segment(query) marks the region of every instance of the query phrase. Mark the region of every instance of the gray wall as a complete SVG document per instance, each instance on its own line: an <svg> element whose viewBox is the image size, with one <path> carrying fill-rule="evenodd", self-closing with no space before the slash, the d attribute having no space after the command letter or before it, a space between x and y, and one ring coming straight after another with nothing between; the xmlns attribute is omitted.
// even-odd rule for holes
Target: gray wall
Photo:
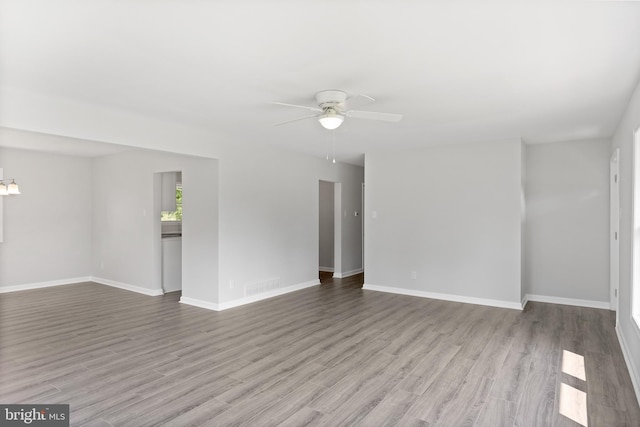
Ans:
<svg viewBox="0 0 640 427"><path fill-rule="evenodd" d="M362 184L364 183L364 168L350 165L344 165L337 169L336 181L341 183L340 187L341 199L340 201L342 218L341 219L341 246L342 250L341 257L341 273L346 275L356 272L361 272L363 268L362 248L363 242L363 236L362 232L363 228ZM358 216L354 215L358 211Z"/></svg>
<svg viewBox="0 0 640 427"><path fill-rule="evenodd" d="M490 143L480 143L371 154L366 155L365 166L366 181L365 202L365 283L370 285L499 301L517 305L521 300L521 141L513 140ZM416 279L410 278L415 270Z"/></svg>
<svg viewBox="0 0 640 427"><path fill-rule="evenodd" d="M6 178L15 178L21 189L22 195L3 198L4 212L4 242L0 244L0 288L88 277L91 273L90 262L92 229L91 224L91 162L88 158L57 155L48 153L4 148L0 148L0 163Z"/></svg>
<svg viewBox="0 0 640 427"><path fill-rule="evenodd" d="M319 181L319 266L321 271L333 271L334 267L334 183L325 181Z"/></svg>
<svg viewBox="0 0 640 427"><path fill-rule="evenodd" d="M143 150L134 150L93 159L93 252L92 266L93 276L150 290L161 290L159 245L160 233L160 172L171 171L182 171L184 216L182 231L183 275L182 284L183 296L216 303L218 295L217 288L218 271L217 160Z"/></svg>
<svg viewBox="0 0 640 427"><path fill-rule="evenodd" d="M640 127L640 84L636 89L612 139L612 149L620 148L620 180L620 243L619 266L620 271L619 296L619 309L617 319L617 328L622 344L623 349L626 353L626 359L636 390L636 394L640 401L640 328L637 322L632 317L632 299L633 295L632 272L633 215L633 132ZM636 295L640 295L640 285L635 290ZM637 308L640 312L640 301Z"/></svg>
<svg viewBox="0 0 640 427"><path fill-rule="evenodd" d="M342 252L336 274L362 269L361 246L361 217L352 215L354 210L360 210L363 167L331 162L275 148L255 145L248 156L246 147L227 146L220 156L220 218L220 299L221 303L242 299L247 285L278 282L280 287L285 287L316 282L318 278L319 243L319 180L340 183L342 188L340 204L345 213L340 224L340 241Z"/></svg>
<svg viewBox="0 0 640 427"><path fill-rule="evenodd" d="M527 175L525 192L527 209L525 258L526 270L524 286L527 294L587 300L608 303L609 295L609 175L610 142L605 140L591 140L530 145L526 145L526 165Z"/></svg>

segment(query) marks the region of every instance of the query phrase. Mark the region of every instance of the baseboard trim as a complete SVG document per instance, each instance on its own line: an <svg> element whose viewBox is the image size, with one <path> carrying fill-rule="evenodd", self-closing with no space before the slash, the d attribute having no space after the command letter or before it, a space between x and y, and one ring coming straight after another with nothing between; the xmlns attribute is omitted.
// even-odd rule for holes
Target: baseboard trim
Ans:
<svg viewBox="0 0 640 427"><path fill-rule="evenodd" d="M605 309L610 310L610 303L606 302L559 297L539 295L526 294L524 299L523 308L527 301L548 303L584 307L588 308Z"/></svg>
<svg viewBox="0 0 640 427"><path fill-rule="evenodd" d="M640 374L636 371L635 367L631 362L632 359L625 339L618 326L616 326L615 329L616 333L628 371L629 371L632 384L635 392L636 398L640 405Z"/></svg>
<svg viewBox="0 0 640 427"><path fill-rule="evenodd" d="M178 302L188 305L215 311L221 311L219 304L196 299L182 296Z"/></svg>
<svg viewBox="0 0 640 427"><path fill-rule="evenodd" d="M292 292L315 286L321 284L317 278L313 280L309 281L287 287L266 292L223 303L219 304L220 310L224 310L244 305L282 295Z"/></svg>
<svg viewBox="0 0 640 427"><path fill-rule="evenodd" d="M319 279L314 280L259 294L246 297L218 304L192 298L185 297L181 297L180 302L185 304L216 311L221 311L249 304L289 293L311 287L316 286L320 284Z"/></svg>
<svg viewBox="0 0 640 427"><path fill-rule="evenodd" d="M353 270L345 272L339 273L334 273L333 276L335 278L347 278L358 274L363 273L364 270L361 268L359 269Z"/></svg>
<svg viewBox="0 0 640 427"><path fill-rule="evenodd" d="M18 285L4 287L0 287L0 293L5 293L36 289L59 286L93 281L93 279L90 275L85 277L80 277L58 280Z"/></svg>
<svg viewBox="0 0 640 427"><path fill-rule="evenodd" d="M319 269L319 271L324 272L334 272L334 268L332 267L328 267L320 266Z"/></svg>
<svg viewBox="0 0 640 427"><path fill-rule="evenodd" d="M480 298L463 296L451 294L446 294L429 292L414 290L403 288L397 288L374 285L368 284L364 284L362 289L367 290L390 293L403 295L420 297L455 302L465 303L518 310L524 309L521 303L498 300Z"/></svg>
<svg viewBox="0 0 640 427"><path fill-rule="evenodd" d="M150 296L159 296L164 294L163 289L149 289L129 284L98 277L92 277L91 280L96 283L113 287L134 292Z"/></svg>

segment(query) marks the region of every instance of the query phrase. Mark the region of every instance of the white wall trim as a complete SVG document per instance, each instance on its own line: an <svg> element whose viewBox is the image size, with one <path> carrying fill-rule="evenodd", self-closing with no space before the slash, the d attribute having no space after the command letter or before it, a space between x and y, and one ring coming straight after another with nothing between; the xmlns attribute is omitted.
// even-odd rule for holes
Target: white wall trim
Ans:
<svg viewBox="0 0 640 427"><path fill-rule="evenodd" d="M635 370L635 366L631 362L632 358L625 340L624 336L621 332L620 328L616 326L615 330L619 341L624 359L627 367L630 374L631 381L633 385L637 401L640 405L640 373Z"/></svg>
<svg viewBox="0 0 640 427"><path fill-rule="evenodd" d="M569 298L550 296L526 294L524 299L523 308L527 301L550 303L557 304L575 306L591 308L604 309L610 310L610 301L598 301L588 300Z"/></svg>
<svg viewBox="0 0 640 427"><path fill-rule="evenodd" d="M332 267L319 266L319 271L326 272L334 272L334 268Z"/></svg>
<svg viewBox="0 0 640 427"><path fill-rule="evenodd" d="M3 241L3 204L4 196L0 196L0 243L4 242ZM3 178L3 168L0 168L0 180L4 179Z"/></svg>
<svg viewBox="0 0 640 427"><path fill-rule="evenodd" d="M358 269L345 272L340 273L338 272L333 274L334 279L335 278L345 278L353 276L358 274L363 273L364 270L362 268Z"/></svg>
<svg viewBox="0 0 640 427"><path fill-rule="evenodd" d="M80 277L58 280L43 282L11 286L4 287L0 287L0 293L4 293L35 289L74 284L93 281L93 277L87 276L85 277Z"/></svg>
<svg viewBox="0 0 640 427"><path fill-rule="evenodd" d="M180 302L202 308L218 311L229 309L278 296L292 292L315 286L320 284L319 279L314 280L263 293L242 298L218 304L196 299L185 297L181 297Z"/></svg>
<svg viewBox="0 0 640 427"><path fill-rule="evenodd" d="M162 289L149 289L137 286L115 281L103 278L97 277L92 277L91 281L101 284L122 289L150 296L157 296L165 294Z"/></svg>
<svg viewBox="0 0 640 427"><path fill-rule="evenodd" d="M321 284L317 278L313 280L309 281L287 287L266 292L218 304L221 311L224 310L248 304L266 299L285 294L296 291L315 286Z"/></svg>
<svg viewBox="0 0 640 427"><path fill-rule="evenodd" d="M367 290L391 293L412 296L435 299L448 301L465 303L511 309L522 310L523 307L521 303L501 300L496 300L448 294L437 293L421 291L402 288L387 287L383 286L364 284L362 289Z"/></svg>
<svg viewBox="0 0 640 427"><path fill-rule="evenodd" d="M196 299L182 296L178 302L188 305L215 311L221 311L219 304Z"/></svg>
<svg viewBox="0 0 640 427"><path fill-rule="evenodd" d="M631 315L632 327L638 339L639 341L640 339L640 319L636 316ZM618 321L617 317L615 321ZM618 312L615 313L618 314ZM618 324L617 322L616 325Z"/></svg>

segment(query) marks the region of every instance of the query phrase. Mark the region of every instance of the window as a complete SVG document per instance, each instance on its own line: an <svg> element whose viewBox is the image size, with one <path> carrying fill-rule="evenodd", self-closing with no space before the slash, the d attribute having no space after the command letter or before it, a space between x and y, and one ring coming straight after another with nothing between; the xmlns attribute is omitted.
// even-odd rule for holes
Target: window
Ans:
<svg viewBox="0 0 640 427"><path fill-rule="evenodd" d="M161 211L161 221L165 221L180 222L182 221L182 185L177 183L176 188L176 211Z"/></svg>
<svg viewBox="0 0 640 427"><path fill-rule="evenodd" d="M632 317L640 330L640 127L634 132L633 155L633 207L632 230L632 268L631 307Z"/></svg>

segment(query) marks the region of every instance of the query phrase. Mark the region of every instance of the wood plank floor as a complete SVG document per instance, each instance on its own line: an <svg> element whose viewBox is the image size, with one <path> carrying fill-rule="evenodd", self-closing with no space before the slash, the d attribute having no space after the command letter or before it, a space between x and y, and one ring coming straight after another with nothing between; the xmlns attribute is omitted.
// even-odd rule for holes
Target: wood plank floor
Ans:
<svg viewBox="0 0 640 427"><path fill-rule="evenodd" d="M340 280L323 276L323 285L226 311L214 312L178 303L179 293L153 298L93 283L0 294L0 403L70 403L72 425L96 426L220 426L379 425L466 426L580 426L636 426L640 426L640 411L614 331L614 315L608 311L530 302L523 312L361 290L362 275Z"/></svg>

